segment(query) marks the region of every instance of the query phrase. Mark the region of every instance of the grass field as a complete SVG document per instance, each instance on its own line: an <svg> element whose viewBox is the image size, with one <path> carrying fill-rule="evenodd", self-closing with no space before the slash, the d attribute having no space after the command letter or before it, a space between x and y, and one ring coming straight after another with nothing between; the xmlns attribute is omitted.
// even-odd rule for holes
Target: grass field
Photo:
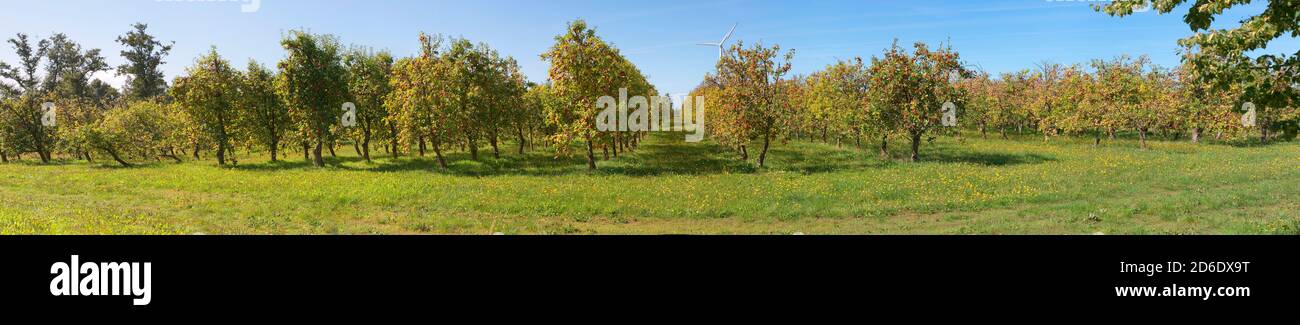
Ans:
<svg viewBox="0 0 1300 325"><path fill-rule="evenodd" d="M291 162L269 163L260 157L241 157L239 167L219 168L213 161L163 162L128 169L73 161L39 166L28 161L0 166L0 234L493 234L784 234L1152 234L1296 234L1300 225L1300 143L1284 143L1261 147L1155 142L1152 150L1139 150L1134 142L1122 140L1093 148L1088 140L1025 138L1013 140L941 138L923 147L925 163L885 162L866 150L842 149L832 145L796 142L774 145L767 168L759 169L714 144L683 144L680 136L659 134L651 136L637 153L598 163L601 171L589 174L578 157L557 160L542 149L521 157L508 145L502 158L470 162L464 153L453 153L450 170L437 171L431 158L380 159L370 164L352 156L331 159L331 168L310 168L290 152ZM898 158L905 143L897 140ZM353 150L340 146L340 155Z"/></svg>

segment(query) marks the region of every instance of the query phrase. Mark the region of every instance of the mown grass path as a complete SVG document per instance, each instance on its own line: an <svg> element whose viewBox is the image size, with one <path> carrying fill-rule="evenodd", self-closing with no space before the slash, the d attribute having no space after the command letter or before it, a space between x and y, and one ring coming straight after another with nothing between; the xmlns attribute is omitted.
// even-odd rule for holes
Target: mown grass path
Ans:
<svg viewBox="0 0 1300 325"><path fill-rule="evenodd" d="M272 164L259 157L242 157L239 167L219 168L212 162L161 163L126 169L74 161L46 166L25 163L0 164L0 234L122 234L486 234L498 231L511 234L754 234L1092 234L1295 234L1300 223L1300 144L1288 143L1257 147L1156 142L1151 150L1138 150L1135 143L1120 141L1093 148L1087 140L1024 138L1016 141L942 138L924 147L923 163L881 161L872 151L798 142L774 145L768 168L759 169L714 144L685 144L678 135L654 135L634 154L600 162L600 172L588 173L579 158L556 159L542 149L521 157L507 144L501 159L468 160L466 154L452 153L450 170L438 171L430 158L382 159L370 164L353 157L335 158L327 169L312 168L298 160Z"/></svg>

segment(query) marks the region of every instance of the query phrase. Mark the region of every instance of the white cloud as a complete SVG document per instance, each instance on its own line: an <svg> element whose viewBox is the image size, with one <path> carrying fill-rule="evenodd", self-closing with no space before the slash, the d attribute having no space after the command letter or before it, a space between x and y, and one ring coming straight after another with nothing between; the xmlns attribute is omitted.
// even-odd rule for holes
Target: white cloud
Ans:
<svg viewBox="0 0 1300 325"><path fill-rule="evenodd" d="M92 77L94 79L100 80L110 85L119 90L122 90L126 83L128 77L124 75L118 76L115 71L101 71L93 74Z"/></svg>

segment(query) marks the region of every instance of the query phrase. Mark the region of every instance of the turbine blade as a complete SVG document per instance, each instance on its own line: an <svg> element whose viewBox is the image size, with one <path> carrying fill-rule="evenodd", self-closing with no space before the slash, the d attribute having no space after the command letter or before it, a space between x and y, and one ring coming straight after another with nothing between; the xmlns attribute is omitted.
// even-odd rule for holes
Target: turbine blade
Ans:
<svg viewBox="0 0 1300 325"><path fill-rule="evenodd" d="M724 37L722 41L722 43L725 43L733 34L738 25L738 23L734 24L733 25L733 26L729 31Z"/></svg>

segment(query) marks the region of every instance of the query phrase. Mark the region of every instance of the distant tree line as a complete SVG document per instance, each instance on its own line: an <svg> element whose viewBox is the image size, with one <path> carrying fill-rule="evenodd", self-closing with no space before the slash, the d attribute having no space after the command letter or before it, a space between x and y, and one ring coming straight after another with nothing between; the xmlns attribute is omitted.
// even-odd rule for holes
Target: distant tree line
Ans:
<svg viewBox="0 0 1300 325"><path fill-rule="evenodd" d="M594 97L617 94L620 87L644 96L657 94L644 75L614 47L602 40L581 20L573 22L542 58L552 62L547 84L529 83L514 58L501 55L485 43L420 33L420 54L397 59L390 53L357 46L345 47L333 36L291 30L280 42L287 55L271 69L251 59L246 69L235 67L213 47L168 84L160 68L174 45L157 40L142 23L116 40L126 48L120 54L126 62L115 71L128 79L122 91L91 77L96 73L110 70L98 49L85 50L61 33L39 42L22 33L8 41L19 58L17 64L0 63L0 98L0 157L5 162L35 152L43 163L52 162L55 153L92 162L104 155L123 166L131 166L133 161L201 159L211 153L220 165L237 164L236 152L267 152L273 162L282 159L283 152L300 148L304 159L323 167L325 152L335 157L338 144L351 144L362 159L371 160L373 148L392 155L433 153L440 167L447 168L446 151L458 147L477 161L484 146L498 159L507 140L516 143L519 155L541 143L554 146L558 154L568 155L574 145L585 147L589 167L595 169L596 149L615 156L634 149L644 135L596 131ZM57 127L42 124L43 103L53 102L57 108ZM346 126L340 121L346 113L355 124ZM345 112L344 103L352 103L352 111Z"/></svg>
<svg viewBox="0 0 1300 325"><path fill-rule="evenodd" d="M859 58L839 61L807 76L787 76L793 51L780 56L779 46L746 46L741 41L731 47L691 95L705 97L708 102L708 132L713 139L734 149L742 159L749 160L751 145L761 145L756 163L763 165L770 142L797 139L876 148L887 159L891 139L900 137L909 141L912 161L920 160L920 145L940 134L960 135L960 130L975 130L985 137L992 131L1007 139L1009 133L1042 135L1046 141L1060 135L1091 137L1095 146L1122 133L1135 134L1144 150L1153 135L1198 142L1209 136L1219 140L1244 137L1256 131L1260 142L1296 138L1300 126L1300 55L1262 55L1252 59L1246 54L1281 36L1300 33L1297 1L1269 1L1264 12L1249 19L1236 29L1209 30L1209 22L1224 10L1242 3L1228 0L1208 0L1192 5L1185 20L1198 34L1183 40L1183 64L1173 69L1156 66L1146 57L1123 56L1073 65L1042 63L1035 68L994 76L966 65L953 48L916 43L909 49L896 44L869 60ZM1130 15L1135 8L1149 5L1166 14L1187 0L1128 0L1094 6L1100 11L1119 16ZM956 125L944 127L945 106L952 108ZM1254 120L1254 126L1247 126L1244 120Z"/></svg>
<svg viewBox="0 0 1300 325"><path fill-rule="evenodd" d="M508 141L515 143L519 154L545 143L559 156L583 153L589 169L595 169L599 151L605 160L636 149L647 133L597 129L598 98L621 92L651 97L659 94L645 75L583 20L572 21L541 57L550 64L544 84L528 82L514 57L503 56L484 42L420 33L418 54L405 58L359 46L344 46L336 37L291 30L280 41L286 57L271 68L252 60L243 70L234 66L213 47L169 83L160 69L174 46L151 35L146 24L136 24L118 40L125 63L114 69L128 81L121 91L91 76L111 70L99 49L85 49L61 33L39 41L21 33L8 40L18 61L0 63L0 160L6 162L33 153L45 164L56 155L93 162L103 155L126 167L137 161L201 159L210 153L220 165L237 164L237 152L265 152L276 162L288 151L301 150L304 160L324 167L326 152L335 157L337 146L349 144L367 162L376 148L391 156L433 154L440 168L448 167L447 152L458 149L478 161L487 148L498 159ZM958 130L976 131L982 136L1034 133L1047 140L1060 135L1091 137L1095 146L1122 133L1135 135L1144 149L1152 136L1190 140L1239 138L1257 130L1261 142L1294 137L1300 128L1300 60L1294 55L1246 56L1280 36L1299 32L1294 1L1269 1L1266 10L1235 29L1209 30L1209 20L1240 2L1209 0L1193 5L1185 19L1198 34L1182 41L1184 63L1173 69L1156 66L1145 57L1122 57L1072 65L1042 63L1031 69L993 75L967 65L950 45L896 44L869 59L841 60L807 76L790 76L793 53L775 45L734 43L691 95L706 99L706 129L712 140L763 167L773 144L796 139L872 148L888 159L893 139L907 140L913 161L921 160L921 145L941 135L962 135ZM1149 5L1166 14L1186 0L1133 0L1097 5L1096 9L1116 16L1130 15L1136 6ZM45 126L42 103L53 102L57 108L57 127ZM1257 125L1252 128L1242 124L1244 114L1250 114Z"/></svg>

